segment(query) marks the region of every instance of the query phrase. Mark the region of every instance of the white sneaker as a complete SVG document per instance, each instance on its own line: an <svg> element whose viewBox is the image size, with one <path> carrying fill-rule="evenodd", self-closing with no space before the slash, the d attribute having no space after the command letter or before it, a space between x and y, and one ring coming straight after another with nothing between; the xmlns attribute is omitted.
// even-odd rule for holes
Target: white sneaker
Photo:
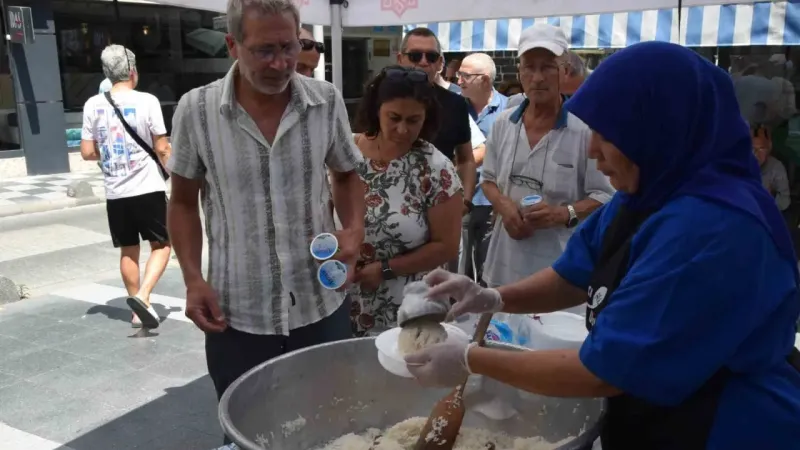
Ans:
<svg viewBox="0 0 800 450"><path fill-rule="evenodd" d="M137 297L131 296L126 299L126 302L140 320L143 328L154 329L160 325L160 319L152 304L148 306L144 301Z"/></svg>

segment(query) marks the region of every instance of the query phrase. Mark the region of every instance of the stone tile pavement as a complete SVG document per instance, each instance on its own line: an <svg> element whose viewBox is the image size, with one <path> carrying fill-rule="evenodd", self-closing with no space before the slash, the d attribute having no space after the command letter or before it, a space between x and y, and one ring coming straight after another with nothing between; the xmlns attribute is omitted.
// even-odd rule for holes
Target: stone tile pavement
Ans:
<svg viewBox="0 0 800 450"><path fill-rule="evenodd" d="M48 211L103 202L105 197L103 185L103 174L99 172L75 172L62 174L32 176L20 178L14 178L0 179L0 217L36 212ZM91 187L92 195L80 198L68 197L68 187L78 181L86 181Z"/></svg>
<svg viewBox="0 0 800 450"><path fill-rule="evenodd" d="M160 329L149 332L130 329L130 312L124 304L125 291L117 278L67 288L0 308L0 447L16 450L135 450L207 450L221 446L222 434L217 418L216 397L205 366L203 335L183 315L183 290L179 270L171 267L156 290L154 305L164 319Z"/></svg>

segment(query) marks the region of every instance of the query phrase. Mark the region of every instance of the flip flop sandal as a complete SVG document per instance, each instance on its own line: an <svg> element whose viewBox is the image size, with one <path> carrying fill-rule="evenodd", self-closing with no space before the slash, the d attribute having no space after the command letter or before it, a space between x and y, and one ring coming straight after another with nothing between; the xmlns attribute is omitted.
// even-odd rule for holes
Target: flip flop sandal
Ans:
<svg viewBox="0 0 800 450"><path fill-rule="evenodd" d="M126 303L139 318L144 328L153 329L158 328L160 324L160 320L154 310L137 297L131 296L126 299Z"/></svg>

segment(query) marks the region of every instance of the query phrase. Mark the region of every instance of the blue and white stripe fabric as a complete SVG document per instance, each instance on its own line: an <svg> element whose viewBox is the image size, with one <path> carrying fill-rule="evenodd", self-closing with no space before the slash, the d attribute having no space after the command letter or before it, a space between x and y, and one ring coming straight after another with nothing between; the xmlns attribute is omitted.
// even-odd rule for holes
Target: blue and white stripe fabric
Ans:
<svg viewBox="0 0 800 450"><path fill-rule="evenodd" d="M631 12L528 19L477 20L455 22L423 23L404 26L404 32L419 26L428 27L438 35L445 52L457 52L515 50L522 30L536 23L548 23L562 27L571 41L571 48L620 48L643 41L656 40L673 42L692 47L742 46L761 45L800 45L800 0L745 4L702 6L682 8L680 28L677 8Z"/></svg>

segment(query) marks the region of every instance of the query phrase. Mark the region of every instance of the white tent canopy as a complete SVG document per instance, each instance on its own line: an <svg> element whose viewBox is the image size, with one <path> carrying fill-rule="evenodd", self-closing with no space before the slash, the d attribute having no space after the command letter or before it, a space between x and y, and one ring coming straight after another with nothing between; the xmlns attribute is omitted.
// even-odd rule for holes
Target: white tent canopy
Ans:
<svg viewBox="0 0 800 450"><path fill-rule="evenodd" d="M497 19L523 17L531 18L595 14L670 8L678 7L678 0L445 0L348 0L348 6L342 9L342 26L382 26L481 19ZM700 6L714 4L754 3L751 1L685 0L681 3L682 7Z"/></svg>
<svg viewBox="0 0 800 450"><path fill-rule="evenodd" d="M346 6L341 8L341 24L346 27L403 25L413 23L420 23L524 17L530 18L593 14L672 8L679 6L677 0L465 0L346 0ZM302 23L318 25L332 25L332 13L340 10L339 6L331 6L329 0L293 0L300 10ZM149 2L225 13L228 0L151 0ZM686 7L723 4L754 3L746 0L684 0L680 6ZM119 0L123 3L130 0Z"/></svg>
<svg viewBox="0 0 800 450"><path fill-rule="evenodd" d="M333 80L338 89L342 88L341 62L342 58L342 27L402 25L412 23L421 23L455 21L479 19L496 19L520 17L532 18L637 11L722 4L755 3L747 0L656 0L446 0L346 0L344 5L330 5L329 0L291 0L298 5L303 23L331 26L331 36ZM222 12L226 10L227 0L152 0L157 3Z"/></svg>

